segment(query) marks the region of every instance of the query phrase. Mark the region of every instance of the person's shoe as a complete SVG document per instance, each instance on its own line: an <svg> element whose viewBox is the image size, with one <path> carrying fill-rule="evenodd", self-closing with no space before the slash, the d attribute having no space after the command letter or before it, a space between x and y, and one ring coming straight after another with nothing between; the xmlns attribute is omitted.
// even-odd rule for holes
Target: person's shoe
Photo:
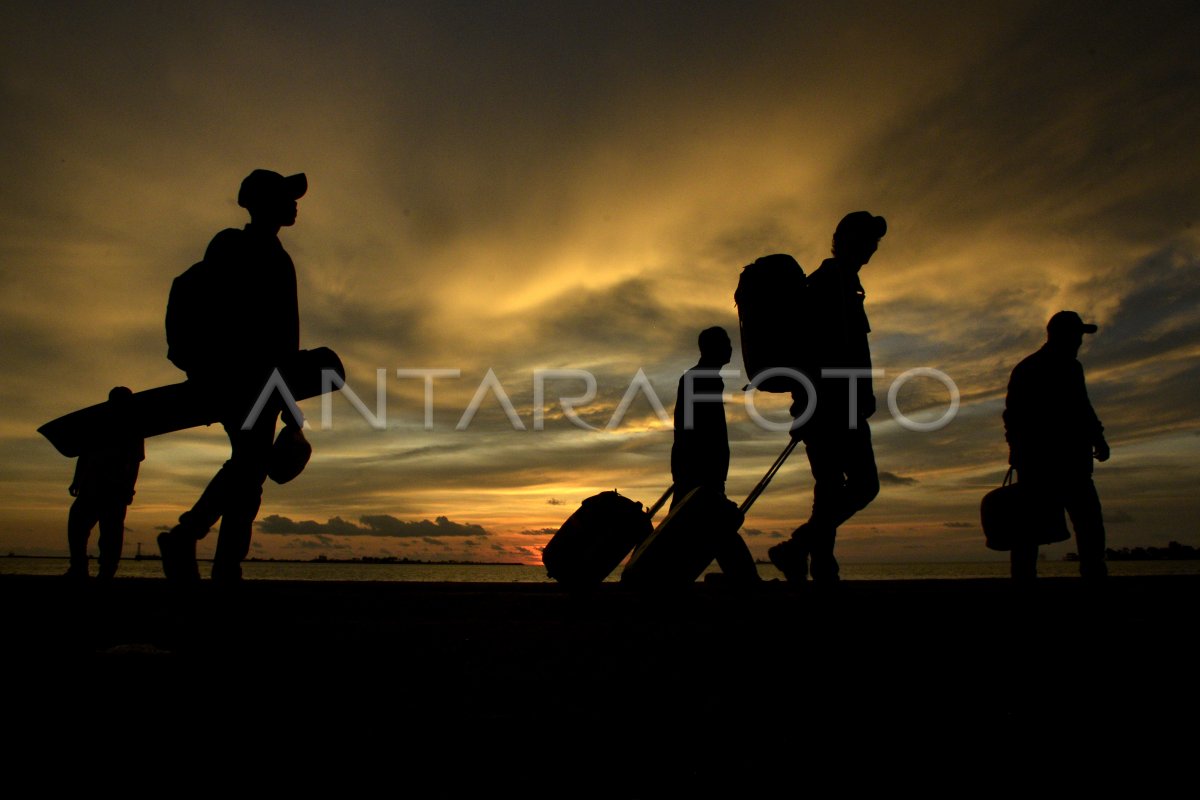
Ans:
<svg viewBox="0 0 1200 800"><path fill-rule="evenodd" d="M168 581L181 585L191 585L201 581L196 556L196 539L180 526L177 526L170 531L159 534L157 541L162 558L163 571Z"/></svg>
<svg viewBox="0 0 1200 800"><path fill-rule="evenodd" d="M768 551L769 560L784 576L789 583L804 583L807 577L807 555L802 544L793 538L771 547Z"/></svg>
<svg viewBox="0 0 1200 800"><path fill-rule="evenodd" d="M73 564L68 569L64 574L64 578L73 583L82 583L86 582L89 576L87 567Z"/></svg>
<svg viewBox="0 0 1200 800"><path fill-rule="evenodd" d="M815 553L811 556L810 571L810 577L814 583L826 586L835 585L840 581L840 569L836 558L829 556L819 558Z"/></svg>

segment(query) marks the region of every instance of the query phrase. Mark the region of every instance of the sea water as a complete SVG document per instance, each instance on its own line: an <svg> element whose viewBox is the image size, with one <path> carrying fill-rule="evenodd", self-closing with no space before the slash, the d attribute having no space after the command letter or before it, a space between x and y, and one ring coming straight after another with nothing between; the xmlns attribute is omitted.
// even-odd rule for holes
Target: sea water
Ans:
<svg viewBox="0 0 1200 800"><path fill-rule="evenodd" d="M243 565L244 577L251 580L455 582L506 583L551 583L542 565L474 564L395 564L316 562L248 561ZM844 580L896 580L1006 578L1009 572L1009 562L996 560L983 562L925 563L841 563L841 574ZM1109 573L1114 576L1189 575L1200 574L1200 561L1109 561ZM0 574L43 575L63 575L68 567L67 558L6 556L0 558ZM124 559L117 572L119 577L162 578L161 562L155 559ZM1078 575L1078 563L1063 561L1042 561L1037 568L1041 577L1070 577ZM782 578L779 572L770 564L758 564L758 571L764 579ZM207 577L211 564L202 560L200 567L202 576ZM619 569L608 580L619 580ZM97 571L93 559L92 575Z"/></svg>

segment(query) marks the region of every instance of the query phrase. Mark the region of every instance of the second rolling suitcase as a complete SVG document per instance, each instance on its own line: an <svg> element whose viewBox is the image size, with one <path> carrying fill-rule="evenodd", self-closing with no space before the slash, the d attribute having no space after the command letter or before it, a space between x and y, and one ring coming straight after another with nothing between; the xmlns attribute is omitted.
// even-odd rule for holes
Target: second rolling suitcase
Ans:
<svg viewBox="0 0 1200 800"><path fill-rule="evenodd" d="M747 511L761 494L797 444L793 438L743 503L738 507L720 492L702 487L693 490L675 506L659 526L637 546L622 573L621 584L639 588L666 588L687 586L694 582L715 559L723 537L737 536Z"/></svg>

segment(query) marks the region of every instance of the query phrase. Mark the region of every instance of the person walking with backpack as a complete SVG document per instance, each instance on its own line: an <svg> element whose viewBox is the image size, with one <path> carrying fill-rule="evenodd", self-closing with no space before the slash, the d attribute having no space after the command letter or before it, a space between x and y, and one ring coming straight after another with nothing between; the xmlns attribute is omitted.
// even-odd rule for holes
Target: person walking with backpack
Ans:
<svg viewBox="0 0 1200 800"><path fill-rule="evenodd" d="M817 397L811 398L802 390L793 393L792 417L801 418L811 402L816 404L806 423L792 427L792 436L804 441L814 480L811 518L795 530L789 539L769 549L769 558L789 581L804 582L810 573L815 583L830 583L839 580L839 566L833 552L838 527L871 502L880 490L868 419L874 414L876 405L871 376L872 365L868 337L870 328L864 306L865 294L859 277L860 269L870 261L887 229L885 219L862 210L845 215L833 234L832 256L808 277L806 291L807 327L811 348L811 363L821 371L814 383Z"/></svg>
<svg viewBox="0 0 1200 800"><path fill-rule="evenodd" d="M219 519L221 523L212 570L213 581L232 584L240 580L270 463L276 423L283 412L285 426L298 433L304 422L296 407L286 408L277 391L256 414L252 413L274 371L286 365L299 351L299 317L295 266L277 237L280 229L296 223L298 201L308 190L305 174L286 176L259 168L242 180L237 203L249 212L250 222L242 229L223 229L207 247L204 260L176 279L167 308L168 357L184 370L206 400L220 409L220 420L230 440L231 454L192 508L180 516L179 525L157 537L165 573L172 582L189 583L199 580L195 545Z"/></svg>

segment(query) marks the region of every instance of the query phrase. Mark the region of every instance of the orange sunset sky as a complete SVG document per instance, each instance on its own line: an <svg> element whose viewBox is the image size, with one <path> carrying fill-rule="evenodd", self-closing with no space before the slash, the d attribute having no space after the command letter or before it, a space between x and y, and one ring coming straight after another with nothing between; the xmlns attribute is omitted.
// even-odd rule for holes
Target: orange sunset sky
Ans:
<svg viewBox="0 0 1200 800"><path fill-rule="evenodd" d="M889 219L889 233L863 275L881 390L905 370L930 366L952 377L962 395L958 417L932 434L905 430L884 411L872 421L883 493L838 536L846 560L928 561L988 558L978 526L978 499L1003 478L1007 454L1000 417L1009 370L1042 343L1047 317L1065 307L1100 325L1080 354L1114 454L1096 473L1112 546L1198 544L1200 228L1200 5L1180 2L818 3L805 2L12 3L0 9L0 365L0 552L63 554L72 465L34 431L44 421L100 400L117 384L141 390L183 378L166 359L163 313L172 277L200 258L212 234L247 220L235 201L239 181L255 167L309 175L296 226L280 234L298 269L303 346L331 346L345 359L350 387L375 412L377 370L386 370L386 428L378 431L342 396L332 398L332 427L322 428L320 401L306 401L315 455L304 476L284 487L267 483L252 556L383 555L537 562L546 539L586 496L612 487L649 505L669 483L671 429L641 392L618 427L604 429L639 369L670 415L679 374L696 360L695 335L710 324L738 330L732 295L740 267L763 253L790 252L811 272L828 253L831 231L843 213L864 208ZM151 439L128 524L127 547L146 546L194 500L229 451L216 426ZM812 482L803 454L796 454L752 511L743 532L757 556L807 516ZM731 498L743 499L786 441L752 422L737 391L730 401ZM549 382L544 430L533 429L533 374L540 369L585 369L597 377L596 397L576 410L596 431L571 424L553 398L583 394L582 381ZM912 381L897 399L914 420L939 418L949 399L936 381ZM463 431L458 423L491 369L526 429L516 430L492 392ZM422 380L396 377L396 369L459 369L434 381L432 429L425 429ZM763 413L784 418L784 403L762 397Z"/></svg>

